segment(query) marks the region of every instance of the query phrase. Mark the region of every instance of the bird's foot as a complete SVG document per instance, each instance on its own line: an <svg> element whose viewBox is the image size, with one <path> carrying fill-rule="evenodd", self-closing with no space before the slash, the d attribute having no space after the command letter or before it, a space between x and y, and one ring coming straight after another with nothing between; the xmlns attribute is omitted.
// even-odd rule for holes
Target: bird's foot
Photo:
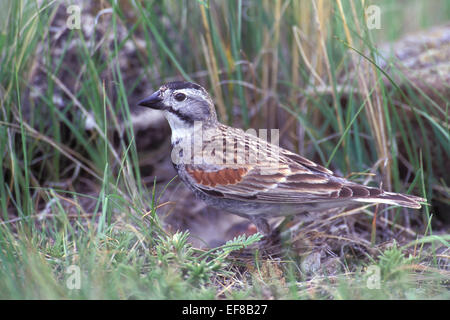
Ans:
<svg viewBox="0 0 450 320"><path fill-rule="evenodd" d="M280 234L278 228L272 229L271 225L268 223L267 219L260 217L255 218L251 219L252 223L256 226L257 231L263 235L263 238L259 241L258 245L261 250L265 251L270 252L274 249L279 246L280 242Z"/></svg>

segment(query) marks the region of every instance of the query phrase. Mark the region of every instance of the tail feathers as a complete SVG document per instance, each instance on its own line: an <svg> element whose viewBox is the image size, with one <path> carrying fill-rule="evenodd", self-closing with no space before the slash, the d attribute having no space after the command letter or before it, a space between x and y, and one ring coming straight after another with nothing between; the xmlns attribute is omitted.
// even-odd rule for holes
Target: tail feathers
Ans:
<svg viewBox="0 0 450 320"><path fill-rule="evenodd" d="M359 202L374 203L382 203L417 209L421 208L421 202L426 202L426 199L419 197L415 196L396 193L388 192L383 192L378 195L374 197L370 197L364 198L365 197L357 198L352 199Z"/></svg>

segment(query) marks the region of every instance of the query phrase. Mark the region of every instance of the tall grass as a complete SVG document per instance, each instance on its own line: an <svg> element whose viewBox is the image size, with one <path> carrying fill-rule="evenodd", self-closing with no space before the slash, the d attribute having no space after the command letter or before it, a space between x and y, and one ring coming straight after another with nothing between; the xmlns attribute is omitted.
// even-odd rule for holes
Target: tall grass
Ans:
<svg viewBox="0 0 450 320"><path fill-rule="evenodd" d="M222 278L242 281L230 274L227 246L206 255L187 245L185 233L169 234L163 230L156 212L160 205L153 185L144 185L139 163L139 155L132 125L121 129L121 122L131 123L130 104L168 80L183 78L203 84L214 97L221 121L242 128L280 128L281 145L326 165L342 174L355 173L358 183L367 178L372 183L397 192L412 193L443 204L448 210L447 164L449 155L448 96L443 98L444 104L434 102L414 84L381 81L384 72L376 64L377 42L397 39L404 33L447 21L450 16L450 4L446 1L412 1L404 8L400 2L374 1L382 10L382 30L368 30L364 18L365 1L328 1L104 1L84 6L85 14L93 18L82 22L82 30L69 30L63 25L66 2L6 1L7 23L0 31L0 217L0 294L2 298L184 298L200 298L261 296L257 285L251 290L241 283L243 290L216 290ZM82 265L83 281L92 284L77 291L67 290L65 272L70 265ZM431 220L435 208L426 206L423 210L424 226L417 235L432 235ZM341 286L331 288L329 297L367 297L365 291L354 293ZM291 281L299 291L291 297L315 298L295 284L299 275L293 272ZM127 42L134 44L133 66L127 65ZM85 130L85 117L91 114L96 121L92 130ZM403 222L397 211L383 213L386 219ZM257 239L238 239L236 248L247 246ZM101 28L100 39L87 36L87 29L94 33ZM114 132L120 132L118 145L114 141ZM398 258L400 266L413 263ZM429 290L437 295L441 292L438 286ZM380 180L364 173L379 173ZM438 214L448 220L448 211ZM413 22L410 11L417 13Z"/></svg>

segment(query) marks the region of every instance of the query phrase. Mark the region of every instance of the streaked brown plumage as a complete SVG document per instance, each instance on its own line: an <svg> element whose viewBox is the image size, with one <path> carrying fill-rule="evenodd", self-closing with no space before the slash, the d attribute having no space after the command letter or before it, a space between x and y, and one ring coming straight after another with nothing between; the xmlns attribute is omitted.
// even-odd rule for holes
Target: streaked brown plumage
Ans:
<svg viewBox="0 0 450 320"><path fill-rule="evenodd" d="M218 122L212 100L204 89L198 85L186 82L173 82L165 85L147 99L142 101L140 105L163 110L172 128L172 144L179 157L175 166L180 177L195 193L199 197L212 205L253 220L260 230L268 223L261 221L268 217L318 211L334 207L343 207L360 202L383 203L413 208L420 208L425 199L419 197L389 192L376 188L361 185L337 176L330 170L303 157L265 141L240 129L229 127ZM196 134L202 134L202 149L191 148ZM201 132L194 126L196 122L201 124ZM194 161L199 152L201 161ZM194 150L194 152L183 152L187 150Z"/></svg>

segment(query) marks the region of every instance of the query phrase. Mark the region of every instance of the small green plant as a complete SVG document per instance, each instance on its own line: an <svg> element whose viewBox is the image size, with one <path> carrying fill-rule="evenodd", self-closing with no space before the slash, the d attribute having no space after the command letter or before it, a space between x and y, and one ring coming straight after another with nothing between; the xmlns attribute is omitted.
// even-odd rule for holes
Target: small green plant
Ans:
<svg viewBox="0 0 450 320"><path fill-rule="evenodd" d="M383 282L394 281L401 281L403 277L408 274L408 267L412 265L416 259L412 256L406 257L395 241L394 242L391 248L387 249L379 256L379 260L376 265L380 268L381 274L381 278Z"/></svg>

